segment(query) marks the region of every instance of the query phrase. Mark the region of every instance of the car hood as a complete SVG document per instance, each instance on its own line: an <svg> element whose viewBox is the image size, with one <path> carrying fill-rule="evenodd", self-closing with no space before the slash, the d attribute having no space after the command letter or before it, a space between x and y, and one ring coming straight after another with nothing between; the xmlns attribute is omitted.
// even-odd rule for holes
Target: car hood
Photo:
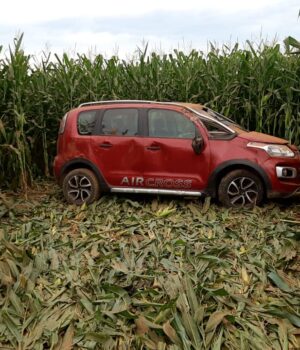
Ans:
<svg viewBox="0 0 300 350"><path fill-rule="evenodd" d="M262 133L256 132L241 132L243 133L238 133L238 136L249 141L256 142L268 143L277 144L288 144L288 141L281 138L276 137Z"/></svg>

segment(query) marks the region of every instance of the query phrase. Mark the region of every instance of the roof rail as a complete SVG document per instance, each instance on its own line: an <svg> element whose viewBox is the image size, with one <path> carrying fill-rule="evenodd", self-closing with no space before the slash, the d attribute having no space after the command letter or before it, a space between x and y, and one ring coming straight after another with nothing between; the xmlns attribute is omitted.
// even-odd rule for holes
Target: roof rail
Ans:
<svg viewBox="0 0 300 350"><path fill-rule="evenodd" d="M157 101L139 100L108 100L104 101L97 101L87 102L83 103L78 106L79 108L81 107L93 105L102 105L106 104L123 103L151 103L168 104L172 104L172 102L161 102Z"/></svg>

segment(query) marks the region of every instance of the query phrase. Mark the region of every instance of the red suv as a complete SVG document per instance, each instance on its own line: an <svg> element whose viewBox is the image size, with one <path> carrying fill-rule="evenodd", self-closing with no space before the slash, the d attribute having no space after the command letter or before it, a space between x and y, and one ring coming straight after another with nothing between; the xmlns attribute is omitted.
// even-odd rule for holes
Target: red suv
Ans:
<svg viewBox="0 0 300 350"><path fill-rule="evenodd" d="M73 204L92 203L104 192L165 194L189 196L200 196L207 195L217 198L223 205L237 207L258 204L265 198L280 197L287 197L300 190L300 157L298 149L283 139L256 132L249 132L231 120L202 105L186 103L173 103L141 101L103 101L85 103L67 113L61 121L54 167L55 175L61 185L67 202Z"/></svg>

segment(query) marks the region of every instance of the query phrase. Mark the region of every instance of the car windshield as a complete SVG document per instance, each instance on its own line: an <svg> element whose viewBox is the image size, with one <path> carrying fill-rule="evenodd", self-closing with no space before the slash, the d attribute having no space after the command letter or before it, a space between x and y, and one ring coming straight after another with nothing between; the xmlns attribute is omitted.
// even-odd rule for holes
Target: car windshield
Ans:
<svg viewBox="0 0 300 350"><path fill-rule="evenodd" d="M222 115L221 114L210 109L204 109L207 113L215 119L225 124L226 125L231 125L233 124L238 125L235 122L228 118Z"/></svg>
<svg viewBox="0 0 300 350"><path fill-rule="evenodd" d="M234 129L239 129L243 131L247 131L247 129L246 129L240 125L229 118L217 112L212 110L207 107L203 107L203 106L200 108L195 108L197 112L202 113L204 112L209 116L220 122L225 125L233 128Z"/></svg>
<svg viewBox="0 0 300 350"><path fill-rule="evenodd" d="M236 127L238 128L246 131L246 129L240 125L229 118L224 116L219 113L212 110L208 108L203 109L210 115L208 116L210 116L219 121L225 125L229 126L230 127Z"/></svg>

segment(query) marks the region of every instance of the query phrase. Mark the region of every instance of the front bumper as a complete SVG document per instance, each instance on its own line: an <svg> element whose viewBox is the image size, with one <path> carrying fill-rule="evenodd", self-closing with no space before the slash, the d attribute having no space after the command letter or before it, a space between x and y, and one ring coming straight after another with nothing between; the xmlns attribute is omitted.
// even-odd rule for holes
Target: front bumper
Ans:
<svg viewBox="0 0 300 350"><path fill-rule="evenodd" d="M295 195L296 193L300 193L300 156L295 157L295 158L288 160L269 159L264 165L268 173L271 183L271 187L268 192L267 195L268 198L279 198L277 197L286 198Z"/></svg>
<svg viewBox="0 0 300 350"><path fill-rule="evenodd" d="M287 196L286 198L289 197L296 195L298 195L299 194L300 196L300 187L292 193Z"/></svg>
<svg viewBox="0 0 300 350"><path fill-rule="evenodd" d="M292 192L280 192L272 191L268 191L267 196L269 199L278 198L289 198L295 196L299 194L300 196L300 187L297 188L297 189Z"/></svg>

